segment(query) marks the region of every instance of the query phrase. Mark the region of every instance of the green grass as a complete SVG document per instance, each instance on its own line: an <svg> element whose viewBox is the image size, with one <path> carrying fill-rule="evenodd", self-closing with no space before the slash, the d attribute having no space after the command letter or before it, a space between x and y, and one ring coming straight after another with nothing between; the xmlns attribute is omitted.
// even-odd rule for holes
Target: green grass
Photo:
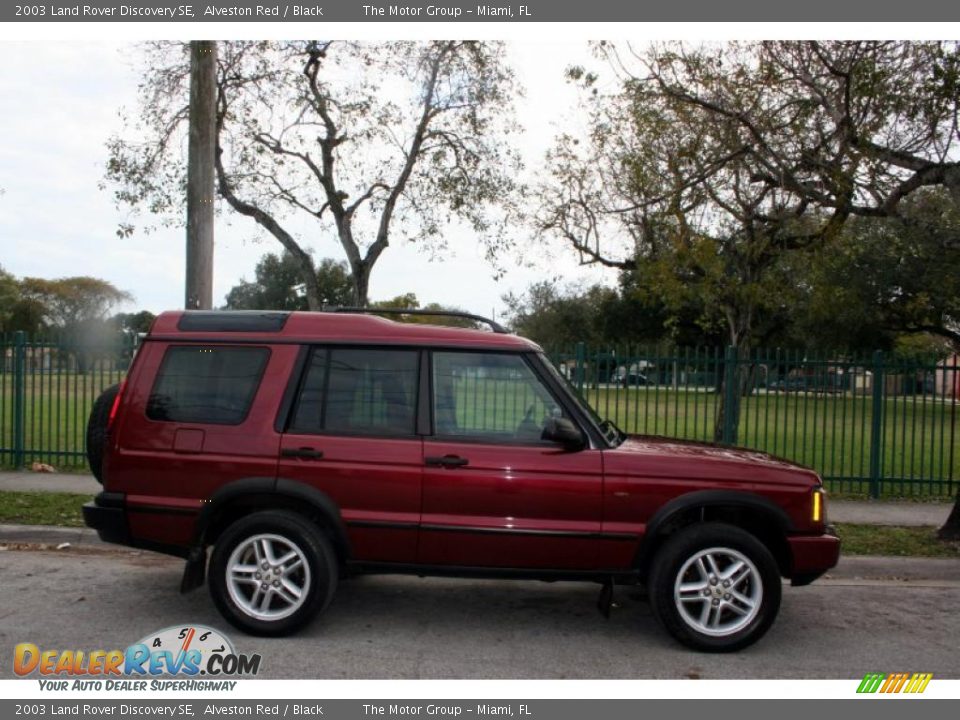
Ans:
<svg viewBox="0 0 960 720"><path fill-rule="evenodd" d="M835 526L842 543L842 553L852 555L879 555L960 558L960 543L942 541L936 538L937 528L927 527L907 527L879 526L860 524L839 524Z"/></svg>
<svg viewBox="0 0 960 720"><path fill-rule="evenodd" d="M65 373L28 374L26 378L24 420L25 446L28 450L27 460L49 463L59 469L86 471L86 461L84 457L86 422L94 402L103 389L120 381L124 373L95 371L87 374ZM13 375L0 373L0 451L9 451L14 447L13 396ZM0 465L11 465L13 458L10 452L1 452Z"/></svg>
<svg viewBox="0 0 960 720"><path fill-rule="evenodd" d="M50 525L70 527L80 527L84 525L81 508L83 504L93 499L93 495L84 495L65 493L31 492L0 492L0 523L35 525Z"/></svg>
<svg viewBox="0 0 960 720"><path fill-rule="evenodd" d="M742 399L737 445L763 450L811 467L830 480L831 489L856 494L867 493L871 462L873 403L869 396L847 394L769 393L762 391ZM948 487L938 485L938 479L960 479L960 409L956 403L917 396L893 396L883 402L880 461L884 482L883 496L953 495ZM712 442L718 398L712 391L646 387L634 388L585 388L584 395L601 417L610 418L626 432L666 436Z"/></svg>

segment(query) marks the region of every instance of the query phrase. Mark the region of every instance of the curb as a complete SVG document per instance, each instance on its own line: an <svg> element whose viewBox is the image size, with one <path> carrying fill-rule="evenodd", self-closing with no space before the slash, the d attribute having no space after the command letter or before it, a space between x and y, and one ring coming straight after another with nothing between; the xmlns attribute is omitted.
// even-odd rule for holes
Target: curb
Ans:
<svg viewBox="0 0 960 720"><path fill-rule="evenodd" d="M909 581L926 580L960 582L960 560L949 558L939 558L904 556L870 556L842 555L839 564L825 575L825 579L851 579L874 580Z"/></svg>
<svg viewBox="0 0 960 720"><path fill-rule="evenodd" d="M121 546L113 545L101 541L95 531L89 528L83 527L70 528L53 526L33 525L0 524L0 545L12 543L56 545L63 543L68 543L72 545L91 546L103 548L110 547L120 549Z"/></svg>

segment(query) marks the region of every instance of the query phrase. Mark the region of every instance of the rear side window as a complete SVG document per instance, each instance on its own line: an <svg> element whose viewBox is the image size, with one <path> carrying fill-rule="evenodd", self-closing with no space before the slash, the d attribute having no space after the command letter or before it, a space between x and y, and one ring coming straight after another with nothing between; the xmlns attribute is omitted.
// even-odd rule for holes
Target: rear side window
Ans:
<svg viewBox="0 0 960 720"><path fill-rule="evenodd" d="M147 404L146 416L151 420L177 422L220 424L239 424L245 419L269 357L269 349L259 347L175 346L167 349Z"/></svg>
<svg viewBox="0 0 960 720"><path fill-rule="evenodd" d="M289 431L296 433L321 433L381 436L410 436L415 434L416 393L418 373L418 352L408 350L350 349L314 349Z"/></svg>

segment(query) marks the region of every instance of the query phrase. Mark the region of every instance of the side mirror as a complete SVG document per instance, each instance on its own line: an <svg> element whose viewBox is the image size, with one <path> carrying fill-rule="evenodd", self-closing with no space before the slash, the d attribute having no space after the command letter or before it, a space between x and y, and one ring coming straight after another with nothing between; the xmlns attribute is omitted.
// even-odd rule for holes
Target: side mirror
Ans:
<svg viewBox="0 0 960 720"><path fill-rule="evenodd" d="M545 423L541 439L557 443L561 445L568 450L580 450L586 445L585 438L582 432L570 419L563 417L557 418L548 418Z"/></svg>

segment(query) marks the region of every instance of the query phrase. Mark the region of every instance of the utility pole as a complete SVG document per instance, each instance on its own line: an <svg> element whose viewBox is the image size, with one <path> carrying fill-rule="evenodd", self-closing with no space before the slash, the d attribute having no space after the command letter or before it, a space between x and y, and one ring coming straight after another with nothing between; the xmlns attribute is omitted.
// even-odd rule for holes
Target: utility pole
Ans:
<svg viewBox="0 0 960 720"><path fill-rule="evenodd" d="M212 279L213 273L216 113L217 88L216 83L217 59L216 43L212 41L191 41L189 126L187 196L186 269L185 309L212 309Z"/></svg>

